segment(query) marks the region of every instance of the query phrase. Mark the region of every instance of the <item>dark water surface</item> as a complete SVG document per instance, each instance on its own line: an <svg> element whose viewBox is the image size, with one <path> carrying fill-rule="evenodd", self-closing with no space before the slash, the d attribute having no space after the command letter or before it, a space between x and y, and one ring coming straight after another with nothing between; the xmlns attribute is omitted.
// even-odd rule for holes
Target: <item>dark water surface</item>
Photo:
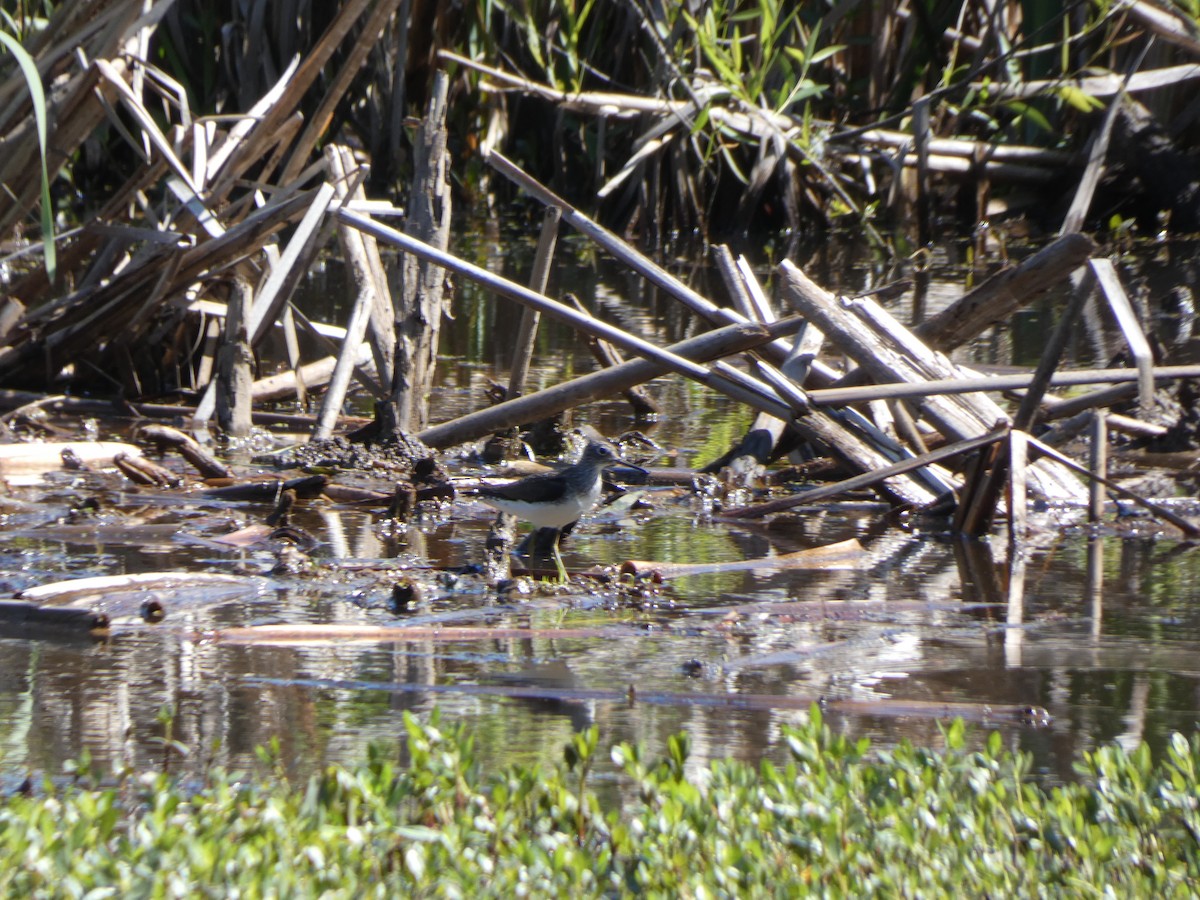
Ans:
<svg viewBox="0 0 1200 900"><path fill-rule="evenodd" d="M444 574L401 620L388 607L405 565L461 566L478 561L492 516L486 508L463 499L394 533L380 512L310 503L294 519L320 540L315 568L300 575L272 575L272 551L223 549L210 539L263 519L270 507L134 488L115 474L55 474L34 485L12 484L0 496L0 590L9 593L41 583L82 576L181 570L238 574L245 584L225 595L199 590L161 595L167 619L152 627L124 608L108 641L0 632L0 776L6 784L87 754L103 765L161 766L162 708L174 709L173 737L189 749L170 766L198 772L210 762L252 768L256 747L277 738L286 768L300 775L330 762L355 763L373 741L404 757L402 712L441 709L444 719L468 721L488 765L555 759L572 730L597 722L604 742L641 741L654 753L677 731L688 730L697 762L727 756L754 759L782 754L781 727L804 716L810 702L827 701L832 725L888 745L902 739L938 745L940 711L963 711L1034 756L1040 772L1065 779L1079 753L1110 739L1161 748L1171 730L1192 730L1200 717L1200 555L1144 518L1124 515L1099 531L1084 526L1080 510L1042 510L1033 516L1034 534L1014 561L1002 534L982 543L949 539L942 523L897 518L872 501L829 504L752 525L723 523L689 491L651 489L644 509L600 511L581 524L563 551L569 567L616 566L629 559L701 563L759 558L857 537L865 549L860 566L841 570L746 570L689 576L633 596L604 588L497 596L473 578ZM439 420L481 405L485 379L505 380L518 314L461 284L433 418ZM747 412L694 385L663 378L651 390L668 411L651 435L667 453L652 464L700 464L722 453L750 421ZM673 304L614 267L581 255L555 275L604 316L661 343L681 339L697 326ZM219 629L271 623L370 625L478 625L527 629L486 639L261 643L214 637ZM1037 357L1028 335L1043 334L1058 302L1050 298L970 349L979 362L1026 364ZM543 333L531 388L592 368L583 344L551 322ZM483 231L459 249L520 280L529 268L532 241L503 242ZM890 275L826 252L799 262L817 279L849 293ZM317 317L339 322L346 290L331 269L314 277L306 302ZM1140 269L1154 297L1165 294L1193 257L1182 249L1160 252ZM962 292L963 270L942 257L925 300L929 314ZM614 436L632 425L623 400L582 409L577 419ZM1072 361L1086 365L1112 351L1100 324L1072 346ZM98 423L101 438L128 438L129 423ZM1011 707L1044 707L1049 724L1004 712ZM1160 313L1175 335L1184 326L1165 302ZM687 276L716 297L711 271ZM88 497L100 500L98 511L76 512ZM1178 511L1200 514L1186 497Z"/></svg>

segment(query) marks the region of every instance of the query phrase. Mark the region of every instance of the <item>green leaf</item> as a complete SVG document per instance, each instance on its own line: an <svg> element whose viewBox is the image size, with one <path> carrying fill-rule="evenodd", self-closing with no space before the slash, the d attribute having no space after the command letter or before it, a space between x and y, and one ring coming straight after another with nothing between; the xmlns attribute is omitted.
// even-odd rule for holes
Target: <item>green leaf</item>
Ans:
<svg viewBox="0 0 1200 900"><path fill-rule="evenodd" d="M845 49L847 45L841 44L833 44L825 47L809 55L807 61L811 65L821 62L831 57Z"/></svg>
<svg viewBox="0 0 1200 900"><path fill-rule="evenodd" d="M56 275L56 250L54 238L54 222L49 189L50 182L47 164L47 106L42 82L35 60L12 35L0 29L0 42L12 53L20 68L31 96L40 147L41 167L41 219L45 266L49 280L54 283Z"/></svg>
<svg viewBox="0 0 1200 900"><path fill-rule="evenodd" d="M1063 101L1081 111L1087 113L1103 108L1103 102L1074 85L1064 85L1058 89L1058 94Z"/></svg>
<svg viewBox="0 0 1200 900"><path fill-rule="evenodd" d="M1053 133L1053 129L1043 113L1032 105L1019 102L1009 102L1008 107L1018 112L1018 121L1027 121L1046 133Z"/></svg>

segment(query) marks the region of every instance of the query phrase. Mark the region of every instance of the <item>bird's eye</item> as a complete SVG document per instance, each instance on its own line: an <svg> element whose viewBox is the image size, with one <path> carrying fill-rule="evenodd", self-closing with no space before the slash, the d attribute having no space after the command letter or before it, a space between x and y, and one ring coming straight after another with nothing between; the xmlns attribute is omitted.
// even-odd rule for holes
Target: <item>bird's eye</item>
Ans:
<svg viewBox="0 0 1200 900"><path fill-rule="evenodd" d="M600 446L598 450L600 456L605 457L611 456L612 452L610 448L604 446Z"/></svg>

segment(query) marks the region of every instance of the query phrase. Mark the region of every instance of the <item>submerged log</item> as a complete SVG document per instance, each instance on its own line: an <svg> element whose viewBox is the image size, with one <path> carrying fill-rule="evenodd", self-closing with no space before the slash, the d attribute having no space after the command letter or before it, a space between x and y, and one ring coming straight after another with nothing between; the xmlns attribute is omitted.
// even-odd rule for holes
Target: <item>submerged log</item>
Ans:
<svg viewBox="0 0 1200 900"><path fill-rule="evenodd" d="M36 603L7 600L0 602L0 630L7 631L14 627L39 629L48 628L81 631L94 634L106 631L109 626L108 616L89 609L46 607Z"/></svg>

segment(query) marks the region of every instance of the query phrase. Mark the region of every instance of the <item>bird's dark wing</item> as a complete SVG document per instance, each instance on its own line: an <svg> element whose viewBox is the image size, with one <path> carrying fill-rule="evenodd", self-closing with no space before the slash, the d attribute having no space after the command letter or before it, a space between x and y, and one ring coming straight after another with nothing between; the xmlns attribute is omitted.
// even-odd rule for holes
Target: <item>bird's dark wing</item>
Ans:
<svg viewBox="0 0 1200 900"><path fill-rule="evenodd" d="M509 484L481 486L477 491L480 496L520 502L533 503L539 502L548 503L556 502L563 497L567 487L567 481L560 474L547 473L543 475L530 476Z"/></svg>

